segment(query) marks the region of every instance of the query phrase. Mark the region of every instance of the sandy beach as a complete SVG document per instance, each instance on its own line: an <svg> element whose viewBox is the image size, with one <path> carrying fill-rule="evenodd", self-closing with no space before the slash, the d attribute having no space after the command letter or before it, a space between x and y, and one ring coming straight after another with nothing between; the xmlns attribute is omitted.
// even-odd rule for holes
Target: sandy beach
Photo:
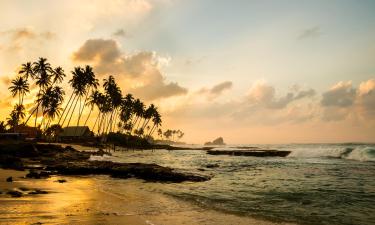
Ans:
<svg viewBox="0 0 375 225"><path fill-rule="evenodd" d="M271 225L275 223L247 217L243 217L207 209L158 193L142 188L143 181L135 179L124 180L112 179L108 185L108 177L102 176L83 176L79 177L67 176L56 176L46 179L29 179L23 178L27 172L0 169L0 192L0 224L134 224L139 225L144 224L148 225L157 224L257 224ZM17 190L22 192L24 196L16 198L5 193L10 190ZM47 191L47 194L32 195L28 193L36 189ZM107 189L110 185L117 193L110 193ZM6 182L6 177L13 176L13 182ZM63 178L68 182L62 183L56 181Z"/></svg>

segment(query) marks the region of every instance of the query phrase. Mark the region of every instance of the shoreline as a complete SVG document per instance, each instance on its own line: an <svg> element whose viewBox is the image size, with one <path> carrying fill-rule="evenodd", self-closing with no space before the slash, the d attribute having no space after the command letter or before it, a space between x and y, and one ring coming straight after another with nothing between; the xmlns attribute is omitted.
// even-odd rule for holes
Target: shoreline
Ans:
<svg viewBox="0 0 375 225"><path fill-rule="evenodd" d="M195 204L144 188L149 184L138 179L131 179L125 180L113 178L104 175L76 176L52 176L46 179L35 179L19 178L27 172L0 169L0 191L3 192L0 196L0 221L9 224L31 223L66 224L78 223L85 224L115 224L154 225L163 224L167 225L182 224L251 224L269 225L278 224L286 225L290 223L278 223L245 216L241 216L210 209L203 208ZM48 194L31 196L27 195L17 198L10 197L4 193L8 189L16 189L20 187L39 188L48 191ZM14 181L10 183L5 182L7 176L13 176ZM57 179L65 179L67 183L57 183Z"/></svg>

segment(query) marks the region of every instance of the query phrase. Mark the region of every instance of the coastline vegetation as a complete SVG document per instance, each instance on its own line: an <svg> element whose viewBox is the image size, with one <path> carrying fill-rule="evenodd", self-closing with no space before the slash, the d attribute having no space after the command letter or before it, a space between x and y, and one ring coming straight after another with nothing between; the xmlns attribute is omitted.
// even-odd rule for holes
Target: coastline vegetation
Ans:
<svg viewBox="0 0 375 225"><path fill-rule="evenodd" d="M72 77L68 82L72 92L67 99L65 91L62 84L67 75L61 66L55 68L44 58L40 58L35 62L29 62L22 64L17 76L12 80L9 89L13 98L17 96L18 100L6 121L0 121L0 132L19 132L23 130L33 128L39 139L57 141L59 134L63 132L63 127L76 126L89 126L96 138L102 142L106 142L109 134L117 137L124 137L141 142L147 141L152 142L158 137L162 141L168 140L170 144L183 137L184 133L180 130L167 129L164 133L161 128L162 120L158 108L153 104L147 105L140 99L134 97L131 93L123 95L122 91L112 75L104 79L101 86L94 72L90 65L76 67L71 71ZM37 90L33 103L24 104L24 99L32 93L32 89ZM89 118L94 118L94 123L89 123ZM84 113L85 108L88 113Z"/></svg>

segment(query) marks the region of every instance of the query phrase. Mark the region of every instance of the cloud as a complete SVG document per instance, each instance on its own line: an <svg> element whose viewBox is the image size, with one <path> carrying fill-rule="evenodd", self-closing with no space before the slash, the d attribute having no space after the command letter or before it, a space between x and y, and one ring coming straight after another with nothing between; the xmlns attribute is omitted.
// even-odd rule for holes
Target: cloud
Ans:
<svg viewBox="0 0 375 225"><path fill-rule="evenodd" d="M361 114L365 117L371 118L374 119L375 117L375 79L370 79L370 80L363 82L359 85L357 101L358 101L359 109Z"/></svg>
<svg viewBox="0 0 375 225"><path fill-rule="evenodd" d="M353 87L352 89L352 85L351 81L344 82L342 81L333 86L331 89L324 93L323 94L321 102L321 105L325 107L331 107L329 106L340 107L347 107L352 106L354 102L356 97L356 91Z"/></svg>
<svg viewBox="0 0 375 225"><path fill-rule="evenodd" d="M213 86L212 88L202 88L199 92L198 90L198 94L206 94L208 98L209 99L213 99L219 96L225 91L231 89L233 85L231 81L225 81L223 82L222 82Z"/></svg>
<svg viewBox="0 0 375 225"><path fill-rule="evenodd" d="M187 89L174 82L167 82L160 69L169 62L169 58L159 56L154 52L144 51L127 55L121 52L120 48L116 41L112 39L90 39L85 42L77 51L73 53L73 60L77 62L88 62L93 64L95 70L100 76L115 75L122 84L133 93L146 100L152 100L162 98L166 98L174 96L183 95L187 93Z"/></svg>
<svg viewBox="0 0 375 225"><path fill-rule="evenodd" d="M375 119L375 79L370 79L359 84L358 88L353 88L351 81L341 81L331 87L328 91L323 93L322 97L321 104L323 108L322 119L328 121L337 121L344 120L350 117L358 119L363 119L367 122L371 121Z"/></svg>
<svg viewBox="0 0 375 225"><path fill-rule="evenodd" d="M127 32L123 29L117 29L119 30L115 31L112 35L116 37L130 37L129 33Z"/></svg>
<svg viewBox="0 0 375 225"><path fill-rule="evenodd" d="M253 106L259 106L271 109L281 109L286 107L291 102L299 99L311 97L315 95L315 91L313 89L305 90L306 91L289 92L281 97L276 97L275 90L274 86L269 85L263 81L257 81L251 88L247 96L247 103Z"/></svg>
<svg viewBox="0 0 375 225"><path fill-rule="evenodd" d="M56 34L50 31L38 32L31 28L27 27L22 27L20 28L2 31L0 31L0 36L1 36L6 39L11 44L9 44L7 49L11 51L16 51L22 49L25 44L31 41L42 41L51 40L56 38Z"/></svg>
<svg viewBox="0 0 375 225"><path fill-rule="evenodd" d="M320 27L316 26L315 27L309 28L302 31L298 36L298 40L309 39L316 38L322 35L322 33Z"/></svg>
<svg viewBox="0 0 375 225"><path fill-rule="evenodd" d="M192 118L206 120L213 118L218 122L229 123L236 123L258 125L271 125L283 123L300 123L310 121L318 116L316 106L312 104L315 93L313 89L300 90L297 88L284 94L279 97L277 95L277 90L274 86L270 85L263 81L258 81L253 84L248 93L235 99L223 101L212 101L208 98L205 102L202 98L202 94L218 93L231 88L232 84L229 80L213 86L214 87L202 89L195 95L191 95L191 98L184 99L182 105L169 115L173 117L182 117L186 119ZM306 98L306 101L301 100Z"/></svg>

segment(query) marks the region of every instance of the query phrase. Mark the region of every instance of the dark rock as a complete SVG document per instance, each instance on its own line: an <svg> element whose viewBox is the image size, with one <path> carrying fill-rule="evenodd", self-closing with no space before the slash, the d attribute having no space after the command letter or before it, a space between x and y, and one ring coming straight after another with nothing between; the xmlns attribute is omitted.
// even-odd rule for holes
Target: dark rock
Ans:
<svg viewBox="0 0 375 225"><path fill-rule="evenodd" d="M285 157L290 154L290 151L269 150L268 150L211 150L207 151L207 154L214 155L223 155L240 156L244 156L263 157Z"/></svg>
<svg viewBox="0 0 375 225"><path fill-rule="evenodd" d="M29 191L30 189L26 187L20 187L19 190L24 191Z"/></svg>
<svg viewBox="0 0 375 225"><path fill-rule="evenodd" d="M203 145L225 145L224 141L222 137L220 137L216 139L211 142L207 142Z"/></svg>
<svg viewBox="0 0 375 225"><path fill-rule="evenodd" d="M48 194L48 192L43 190L37 189L29 193L31 195L44 194Z"/></svg>
<svg viewBox="0 0 375 225"><path fill-rule="evenodd" d="M86 161L82 162L78 162L72 163L66 162L55 165L51 165L46 169L58 171L59 174L70 175L88 175L92 174L105 175L109 175L116 178L128 178L133 177L143 179L147 181L175 182L192 181L206 181L211 178L205 176L187 173L178 172L168 167L164 167L154 164L130 163L118 163L107 161Z"/></svg>
<svg viewBox="0 0 375 225"><path fill-rule="evenodd" d="M207 163L206 168L214 168L219 167L219 164L208 164Z"/></svg>
<svg viewBox="0 0 375 225"><path fill-rule="evenodd" d="M181 172L176 171L168 167L164 167L154 164L132 163L120 163L100 161L89 161L90 155L93 153L78 151L69 146L64 148L59 145L29 143L31 144L13 144L10 146L11 152L5 147L10 145L7 145L0 144L0 167L4 167L5 162L1 160L5 159L14 158L23 167L24 162L29 166L33 164L41 166L43 169L40 173L36 170L31 170L25 177L37 179L49 177L51 174L62 175L108 175L119 178L128 178L133 177L143 179L147 181L173 182L194 181L205 181L210 179L209 177L196 174ZM104 152L99 151L100 154ZM16 158L13 157L15 154Z"/></svg>
<svg viewBox="0 0 375 225"><path fill-rule="evenodd" d="M13 178L11 176L7 178L6 181L7 182L13 182Z"/></svg>
<svg viewBox="0 0 375 225"><path fill-rule="evenodd" d="M16 191L9 191L6 193L12 196L10 197L22 197L23 193L22 195L22 192Z"/></svg>
<svg viewBox="0 0 375 225"><path fill-rule="evenodd" d="M34 171L30 171L27 175L26 173L26 177L29 178L38 179L51 177L50 176L51 173L46 171L42 171L38 173L39 172Z"/></svg>
<svg viewBox="0 0 375 225"><path fill-rule="evenodd" d="M108 152L106 152L102 149L99 149L98 151L91 153L92 155L97 156L102 156L107 155L111 156L112 154Z"/></svg>
<svg viewBox="0 0 375 225"><path fill-rule="evenodd" d="M63 183L68 182L64 179L59 179L56 181L54 182Z"/></svg>

